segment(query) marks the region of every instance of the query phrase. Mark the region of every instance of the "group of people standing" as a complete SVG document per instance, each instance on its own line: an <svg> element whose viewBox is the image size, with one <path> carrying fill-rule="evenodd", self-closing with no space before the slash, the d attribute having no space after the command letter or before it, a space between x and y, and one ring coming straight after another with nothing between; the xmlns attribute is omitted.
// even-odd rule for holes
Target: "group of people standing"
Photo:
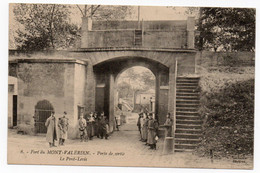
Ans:
<svg viewBox="0 0 260 173"><path fill-rule="evenodd" d="M102 112L99 116L95 113L92 112L88 115L86 115L86 119L84 118L83 113L80 116L80 117L78 121L79 129L79 133L81 141L81 142L89 140L92 140L93 137L96 136L99 138L104 139L102 138L108 139L109 126L107 118L104 116L104 112ZM50 117L46 120L45 125L47 129L46 138L47 142L48 142L50 147L56 147L55 142L56 141L58 141L60 146L64 145L66 138L67 140L69 125L69 119L65 116L67 116L67 112L65 111L62 117L58 118L58 121L53 110Z"/></svg>
<svg viewBox="0 0 260 173"><path fill-rule="evenodd" d="M95 136L102 139L105 137L105 139L108 139L109 126L107 118L104 116L104 112L101 113L99 117L97 114L92 112L86 117L86 120L83 116L83 114L80 115L79 124L79 129L81 142L89 140L93 140L91 139Z"/></svg>
<svg viewBox="0 0 260 173"><path fill-rule="evenodd" d="M150 146L150 149L152 149L156 150L156 145L158 138L158 131L159 125L157 120L153 118L153 113L145 113L143 112L139 114L139 116L137 124L140 134L141 138L140 141L145 142L145 145Z"/></svg>
<svg viewBox="0 0 260 173"><path fill-rule="evenodd" d="M56 147L55 142L57 140L59 141L59 145L64 145L64 143L67 138L68 128L69 124L69 120L66 116L67 114L66 110L63 115L63 116L58 119L58 122L55 116L55 112L53 110L51 113L51 116L46 120L45 125L47 128L47 130L46 139L49 144L50 147Z"/></svg>

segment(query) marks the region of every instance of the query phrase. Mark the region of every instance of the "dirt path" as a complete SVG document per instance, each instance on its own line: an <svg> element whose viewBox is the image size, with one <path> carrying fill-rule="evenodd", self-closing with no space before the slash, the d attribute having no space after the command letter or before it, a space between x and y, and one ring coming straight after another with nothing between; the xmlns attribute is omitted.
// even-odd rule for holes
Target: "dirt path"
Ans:
<svg viewBox="0 0 260 173"><path fill-rule="evenodd" d="M140 137L137 130L136 121L131 120L131 122L120 127L120 131L116 131L110 136L108 140L96 138L96 136L93 140L86 142L81 142L78 140L67 140L66 145L53 148L49 148L44 136L36 136L20 135L16 134L14 130L9 130L8 149L8 159L9 163L48 164L57 164L62 165L66 164L81 165L96 165L119 166L135 166L168 167L178 167L201 168L235 168L250 169L252 166L252 161L248 160L244 163L236 163L231 160L214 160L213 164L209 158L201 158L191 154L192 153L175 153L171 155L162 155L163 140L159 140L157 150L151 150L141 142L139 141Z"/></svg>

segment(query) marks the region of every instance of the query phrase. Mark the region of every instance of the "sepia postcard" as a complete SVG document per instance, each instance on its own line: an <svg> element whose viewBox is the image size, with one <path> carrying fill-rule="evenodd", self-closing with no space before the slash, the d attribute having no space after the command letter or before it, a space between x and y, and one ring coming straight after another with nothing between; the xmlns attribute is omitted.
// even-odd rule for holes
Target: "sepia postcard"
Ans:
<svg viewBox="0 0 260 173"><path fill-rule="evenodd" d="M194 168L243 169L253 169L254 146L255 55L256 9L250 8L147 6L138 6L75 4L43 4L9 3L8 112L7 164L44 165L65 165L133 167Z"/></svg>

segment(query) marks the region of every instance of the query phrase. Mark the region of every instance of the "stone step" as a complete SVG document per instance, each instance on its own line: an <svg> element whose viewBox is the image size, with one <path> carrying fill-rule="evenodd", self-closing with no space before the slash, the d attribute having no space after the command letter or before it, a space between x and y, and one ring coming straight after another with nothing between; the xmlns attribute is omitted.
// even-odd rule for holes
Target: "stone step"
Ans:
<svg viewBox="0 0 260 173"><path fill-rule="evenodd" d="M176 92L176 100L179 101L189 100L193 101L191 100L199 101L199 96L197 95L188 96L187 94L187 96L183 95L185 96L179 95L178 96Z"/></svg>
<svg viewBox="0 0 260 173"><path fill-rule="evenodd" d="M190 139L201 139L199 138L203 135L199 134L193 134L179 133L175 133L175 139L179 138Z"/></svg>
<svg viewBox="0 0 260 173"><path fill-rule="evenodd" d="M186 81L199 82L199 79L195 79L185 78L177 78L177 81Z"/></svg>
<svg viewBox="0 0 260 173"><path fill-rule="evenodd" d="M199 85L199 81L195 81L183 80L177 80L176 82L176 86L184 84L196 85L197 87Z"/></svg>
<svg viewBox="0 0 260 173"><path fill-rule="evenodd" d="M194 92L182 92L178 91L180 92L176 92L176 97L180 97L178 96L184 97L188 96L189 97L197 97L198 98L199 97L199 93L198 92L192 93Z"/></svg>
<svg viewBox="0 0 260 173"><path fill-rule="evenodd" d="M187 115L189 116L185 115L176 115L176 119L179 120L201 120L201 119L199 115Z"/></svg>
<svg viewBox="0 0 260 173"><path fill-rule="evenodd" d="M193 124L180 124L176 123L176 129L182 128L187 129L201 129L201 125Z"/></svg>
<svg viewBox="0 0 260 173"><path fill-rule="evenodd" d="M176 103L176 107L179 108L198 108L199 106L199 104L195 104L185 103Z"/></svg>
<svg viewBox="0 0 260 173"><path fill-rule="evenodd" d="M176 113L177 111L190 112L196 112L197 110L197 108L186 108L188 107L184 108L185 107L181 108L176 107Z"/></svg>
<svg viewBox="0 0 260 173"><path fill-rule="evenodd" d="M176 123L181 124L191 124L189 125L193 124L192 125L198 124L201 125L202 123L202 121L200 120L181 120L183 119L179 120L181 119L176 119Z"/></svg>
<svg viewBox="0 0 260 173"><path fill-rule="evenodd" d="M177 86L177 88L176 86L177 90L185 90L183 89L192 90L196 90L198 86Z"/></svg>
<svg viewBox="0 0 260 173"><path fill-rule="evenodd" d="M197 99L198 100L192 100L180 99L176 99L176 104L180 103L181 104L198 104L201 102Z"/></svg>
<svg viewBox="0 0 260 173"><path fill-rule="evenodd" d="M192 112L182 111L176 111L176 115L199 115L197 111Z"/></svg>
<svg viewBox="0 0 260 173"><path fill-rule="evenodd" d="M175 149L194 149L198 146L196 144L175 144Z"/></svg>
<svg viewBox="0 0 260 173"><path fill-rule="evenodd" d="M178 81L180 82L176 82L176 86L196 86L197 88L198 84L199 83L189 83Z"/></svg>
<svg viewBox="0 0 260 173"><path fill-rule="evenodd" d="M176 131L176 133L181 133L196 134L201 134L202 133L201 129L189 129L181 128L177 128Z"/></svg>
<svg viewBox="0 0 260 173"><path fill-rule="evenodd" d="M174 149L174 152L193 152L195 150L191 149Z"/></svg>
<svg viewBox="0 0 260 173"><path fill-rule="evenodd" d="M200 143L201 140L199 139L192 139L180 138L176 138L175 140L175 144L196 144Z"/></svg>
<svg viewBox="0 0 260 173"><path fill-rule="evenodd" d="M178 76L177 79L181 79L194 80L200 80L200 77L190 77L182 76Z"/></svg>
<svg viewBox="0 0 260 173"><path fill-rule="evenodd" d="M176 94L177 96L177 93L194 93L198 94L198 90L197 92L196 89L178 89L177 87Z"/></svg>

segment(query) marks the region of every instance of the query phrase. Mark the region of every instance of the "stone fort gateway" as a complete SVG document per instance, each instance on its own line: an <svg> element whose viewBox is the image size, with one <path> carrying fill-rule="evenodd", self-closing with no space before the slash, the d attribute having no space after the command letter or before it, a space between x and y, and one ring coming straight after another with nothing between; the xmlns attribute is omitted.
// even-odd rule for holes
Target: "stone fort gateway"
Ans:
<svg viewBox="0 0 260 173"><path fill-rule="evenodd" d="M47 54L43 59L33 55L27 58L18 58L9 61L9 81L13 76L15 81L13 85L17 88L13 95L16 99L17 103L13 103L13 112L9 117L9 127L17 125L24 125L34 128L37 133L46 133L46 129L44 123L50 114L50 110L55 110L55 114L62 115L65 110L67 112L70 124L69 131L69 138L73 139L77 137L78 129L77 127L79 115L83 110L87 113L95 111L99 112L104 111L109 120L110 128L111 133L114 129L115 113L115 107L118 100L115 93L117 86L118 77L121 73L130 68L136 66L142 66L151 70L155 77L156 82L155 95L155 114L157 117L160 125L164 124L168 111L172 114L174 121L174 143L176 150L187 149L184 144L190 139L196 143L197 136L192 132L199 128L199 117L197 112L199 100L199 95L196 89L198 86L199 77L191 77L195 72L195 58L196 52L194 48L195 24L194 18L189 16L187 20L167 21L144 21L140 23L137 21L93 21L89 18L83 16L82 20L81 47L74 50L62 51L55 54Z"/></svg>

